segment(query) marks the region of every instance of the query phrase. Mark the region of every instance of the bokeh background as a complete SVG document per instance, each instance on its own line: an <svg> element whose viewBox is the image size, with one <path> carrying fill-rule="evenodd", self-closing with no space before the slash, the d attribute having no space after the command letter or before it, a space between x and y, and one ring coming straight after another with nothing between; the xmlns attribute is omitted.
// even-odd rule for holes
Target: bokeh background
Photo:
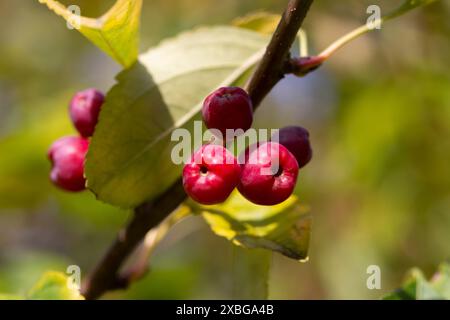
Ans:
<svg viewBox="0 0 450 320"><path fill-rule="evenodd" d="M315 159L300 174L299 195L312 209L314 220L309 262L301 264L274 253L270 281L270 297L280 299L367 299L378 298L397 287L408 269L416 265L430 275L439 263L450 257L450 78L448 58L450 54L449 2L441 1L388 23L383 28L348 45L317 71L304 78L288 77L277 86L258 111L256 126L273 128L289 125L302 125L310 130ZM75 133L67 117L67 104L74 92L89 87L96 87L106 91L114 82L114 76L121 68L79 34L66 28L65 22L36 1L0 0L0 292L22 293L35 282L43 271L50 269L64 271L69 264L78 264L85 275L99 258L130 214L97 202L89 192L73 195L56 190L48 180L49 166L45 153L52 141L63 135ZM175 227L153 255L150 274L125 292L110 293L108 298L230 298L233 249L229 242L214 235L200 218L191 218ZM163 39L198 25L227 24L234 18L256 10L267 10L279 14L287 1L251 0L145 0L142 21L142 51ZM367 5L379 4L385 14L403 1L342 1L322 0L315 2L305 24L313 51L318 51L340 36L365 22ZM112 0L69 0L62 3L80 5L85 16L98 16L113 4ZM381 266L382 290L368 290L366 268L373 264Z"/></svg>

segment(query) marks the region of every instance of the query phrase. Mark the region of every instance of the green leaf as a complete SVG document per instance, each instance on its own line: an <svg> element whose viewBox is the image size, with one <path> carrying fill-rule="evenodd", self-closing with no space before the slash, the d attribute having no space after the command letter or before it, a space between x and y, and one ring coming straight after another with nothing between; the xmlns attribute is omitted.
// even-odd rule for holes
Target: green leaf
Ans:
<svg viewBox="0 0 450 320"><path fill-rule="evenodd" d="M69 280L65 274L58 272L51 271L46 273L45 273L32 289L27 293L27 299L34 300L81 300L85 299L80 295L78 288L72 288L69 284Z"/></svg>
<svg viewBox="0 0 450 320"><path fill-rule="evenodd" d="M248 201L235 191L225 203L219 205L209 206L200 206L193 203L189 202L194 211L201 213L214 232L218 235L226 238L235 244L250 248L263 248L278 252L288 257L298 260L306 260L308 256L308 250L311 227L311 217L306 208L299 204L298 200L295 196L291 196L287 201L275 206L261 206L253 204Z"/></svg>
<svg viewBox="0 0 450 320"><path fill-rule="evenodd" d="M104 15L96 19L84 17L79 17L79 26L75 23L77 20L76 16L60 3L54 0L39 0L40 3L46 4L48 8L75 26L79 27L78 29L85 37L123 66L128 67L134 63L138 57L139 43L139 34L140 16L142 5L142 0L117 0L114 6Z"/></svg>
<svg viewBox="0 0 450 320"><path fill-rule="evenodd" d="M237 18L231 22L234 26L255 31L262 34L266 34L271 35L276 29L281 17L280 15L263 12L254 12L256 13L251 13L243 17Z"/></svg>
<svg viewBox="0 0 450 320"><path fill-rule="evenodd" d="M172 148L179 142L170 140L173 129L182 127L192 132L193 120L200 120L201 103L208 94L219 86L231 85L241 81L248 70L258 62L268 41L268 37L247 30L226 26L197 29L166 41L142 55L134 66L118 75L116 84L107 95L87 158L86 171L88 186L100 200L125 208L134 207L159 195L180 177L182 165L175 165L171 159Z"/></svg>
<svg viewBox="0 0 450 320"><path fill-rule="evenodd" d="M450 299L450 268L449 264L445 263L440 266L440 267L438 272L434 275L430 281L427 281L424 275L419 269L415 268L410 271L409 272L401 288L400 288L382 298L386 300L433 300Z"/></svg>
<svg viewBox="0 0 450 320"><path fill-rule="evenodd" d="M233 270L232 274L233 280L233 291L232 295L233 299L250 299L252 300L257 299L268 299L269 291L269 283L270 269L272 258L272 252L261 249L254 249L250 250L245 248L235 246L233 249Z"/></svg>

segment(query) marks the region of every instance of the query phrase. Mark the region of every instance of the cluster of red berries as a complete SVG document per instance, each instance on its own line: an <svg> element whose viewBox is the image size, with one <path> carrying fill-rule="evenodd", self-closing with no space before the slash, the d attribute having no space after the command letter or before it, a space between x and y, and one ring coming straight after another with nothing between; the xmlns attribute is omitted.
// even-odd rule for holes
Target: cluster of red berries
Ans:
<svg viewBox="0 0 450 320"><path fill-rule="evenodd" d="M104 102L104 94L95 89L87 89L76 94L72 99L69 106L70 117L75 127L80 135L63 137L54 142L47 153L52 165L50 178L53 183L66 191L77 192L85 189L84 164L89 145L89 139L93 134L99 117L100 109Z"/></svg>
<svg viewBox="0 0 450 320"><path fill-rule="evenodd" d="M277 142L271 141L251 146L245 150L241 157L244 163L240 164L234 155L221 145L215 144L206 144L193 154L190 160L183 169L183 185L187 194L198 203L210 205L224 202L236 187L244 197L255 204L264 205L273 205L283 202L293 193L296 183L299 169L306 165L311 160L312 152L307 129L296 126L291 126L280 129ZM245 90L237 87L224 87L213 92L204 101L202 112L203 120L207 128L218 130L225 138L228 129L247 131L251 127L253 120L253 108L251 99ZM276 172L272 172L272 167L279 167Z"/></svg>

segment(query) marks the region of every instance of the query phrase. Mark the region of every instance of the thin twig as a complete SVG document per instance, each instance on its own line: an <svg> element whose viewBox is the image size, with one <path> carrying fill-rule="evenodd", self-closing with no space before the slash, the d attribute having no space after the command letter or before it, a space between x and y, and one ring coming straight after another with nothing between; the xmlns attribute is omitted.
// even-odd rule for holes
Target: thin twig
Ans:
<svg viewBox="0 0 450 320"><path fill-rule="evenodd" d="M251 79L248 86L248 91L255 106L258 106L264 98L279 81L284 77L286 68L290 57L290 49L305 18L311 4L314 0L290 0L288 5L268 46L265 54L262 60Z"/></svg>
<svg viewBox="0 0 450 320"><path fill-rule="evenodd" d="M336 41L335 41L329 46L319 54L317 56L321 57L326 60L334 53L339 49L353 40L364 34L376 29L369 24L365 24L350 32L340 38ZM373 25L381 24L383 21L383 19L379 19L375 21L374 20Z"/></svg>
<svg viewBox="0 0 450 320"><path fill-rule="evenodd" d="M120 269L128 257L144 238L148 231L157 226L172 212L183 202L186 196L180 179L162 195L152 202L147 202L135 209L134 215L126 227L120 231L116 239L85 282L82 288L82 294L87 299L95 299L110 290L126 288L128 284L119 274Z"/></svg>
<svg viewBox="0 0 450 320"><path fill-rule="evenodd" d="M148 231L141 245L137 251L137 257L131 266L126 270L121 273L120 277L122 283L129 284L138 280L144 277L148 271L149 261L158 244L159 244L169 232L174 225L178 223L191 214L191 210L186 206L181 206L162 222L159 226Z"/></svg>
<svg viewBox="0 0 450 320"><path fill-rule="evenodd" d="M145 203L137 208L134 215L128 225L121 231L112 245L87 279L82 289L82 293L86 299L96 299L108 291L127 287L129 283L128 279L124 279L120 275L120 269L128 257L145 237L148 231L156 227L185 200L186 196L184 192L181 179L179 179L171 187L155 200ZM313 0L290 0L286 9L261 61L251 79L249 83L248 90L256 109L262 100L283 77L287 66L289 67L290 49L301 26Z"/></svg>

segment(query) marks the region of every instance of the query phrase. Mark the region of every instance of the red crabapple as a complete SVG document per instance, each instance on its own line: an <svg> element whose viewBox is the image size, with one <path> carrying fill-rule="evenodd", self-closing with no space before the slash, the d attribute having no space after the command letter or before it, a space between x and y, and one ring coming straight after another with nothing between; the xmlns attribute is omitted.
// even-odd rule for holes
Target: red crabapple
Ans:
<svg viewBox="0 0 450 320"><path fill-rule="evenodd" d="M312 156L312 150L309 138L309 132L305 128L298 126L289 126L283 128L279 130L279 143L284 146L294 155L298 162L299 168L304 167L311 160Z"/></svg>
<svg viewBox="0 0 450 320"><path fill-rule="evenodd" d="M221 132L224 140L226 140L226 130L229 129L236 130L241 129L245 132L251 127L253 120L253 109L252 102L246 91L238 87L222 87L213 92L205 99L202 110L203 121L208 129L215 129Z"/></svg>
<svg viewBox="0 0 450 320"><path fill-rule="evenodd" d="M192 157L189 163L186 164L183 170L183 185L187 194L198 203L206 205L210 205L224 202L235 188L239 182L240 168L236 158L225 148L221 146L211 144L202 146Z"/></svg>
<svg viewBox="0 0 450 320"><path fill-rule="evenodd" d="M98 119L101 107L104 102L104 95L99 91L95 89L87 89L87 90L79 92L72 98L69 108L70 116L75 127L83 137L89 137L93 135Z"/></svg>
<svg viewBox="0 0 450 320"><path fill-rule="evenodd" d="M85 189L84 166L85 157L89 146L89 141L85 138L72 136L68 136L59 139L53 143L48 152L48 156L52 164L52 169L50 174L50 178L53 183L62 189L69 191L76 192L81 191Z"/></svg>
<svg viewBox="0 0 450 320"><path fill-rule="evenodd" d="M253 148L245 151L245 162L242 166L241 177L238 189L245 198L254 203L260 205L275 205L284 201L292 194L296 184L299 169L298 164L294 156L283 146L275 142L267 142ZM276 172L272 169L278 162L278 167Z"/></svg>

